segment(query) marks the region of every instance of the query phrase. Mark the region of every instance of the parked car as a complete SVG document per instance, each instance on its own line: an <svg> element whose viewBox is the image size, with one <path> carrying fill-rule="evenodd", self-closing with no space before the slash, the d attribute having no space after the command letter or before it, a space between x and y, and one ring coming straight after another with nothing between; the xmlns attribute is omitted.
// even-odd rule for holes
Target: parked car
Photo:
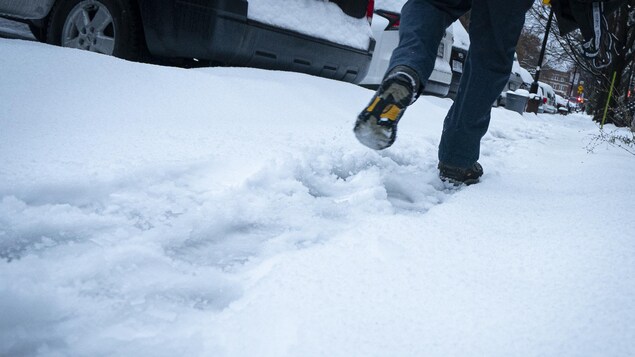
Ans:
<svg viewBox="0 0 635 357"><path fill-rule="evenodd" d="M470 44L469 35L461 23L457 20L452 24L453 32L453 42L450 61L451 61L452 78L448 94L448 97L454 99L456 96L463 71L464 64L466 59Z"/></svg>
<svg viewBox="0 0 635 357"><path fill-rule="evenodd" d="M529 90L532 82L533 82L533 78L529 72L525 69L521 67L519 63L515 53L512 69L509 80L499 96L497 100L494 104L494 106L506 106L507 92L510 91L515 91L518 89L522 89Z"/></svg>
<svg viewBox="0 0 635 357"><path fill-rule="evenodd" d="M555 92L551 86L543 82L538 81L538 86L539 84L538 91L538 95L540 96L541 100L538 110L539 113L544 113L553 114L557 113L556 100L556 96Z"/></svg>
<svg viewBox="0 0 635 357"><path fill-rule="evenodd" d="M400 7L396 9L391 2L386 2L386 5L392 5L389 10L382 8L382 3L377 0L372 26L373 36L376 40L375 50L372 59L367 75L359 84L369 88L376 88L380 85L387 70L393 50L397 47L399 40ZM442 40L438 48L437 56L434 69L424 87L423 92L440 96L446 96L449 90L452 77L452 72L450 68L450 59L452 48L453 38L452 29L450 26L446 31Z"/></svg>
<svg viewBox="0 0 635 357"><path fill-rule="evenodd" d="M373 12L373 0L334 0L328 3L318 0L311 6L289 7L286 0L243 0L221 1L175 0L22 0L18 1L0 1L0 16L28 23L36 38L47 43L93 51L133 60L149 58L196 59L218 64L296 71L352 82L356 82L365 77L371 59L374 42L369 22Z"/></svg>
<svg viewBox="0 0 635 357"><path fill-rule="evenodd" d="M526 89L522 85L524 84L520 75L515 72L511 72L509 79L500 95L499 96L494 106L506 106L506 100L507 92L510 91L514 92L518 89Z"/></svg>
<svg viewBox="0 0 635 357"><path fill-rule="evenodd" d="M557 94L556 95L556 103L557 113L564 115L565 115L569 114L572 108L568 100L561 96Z"/></svg>

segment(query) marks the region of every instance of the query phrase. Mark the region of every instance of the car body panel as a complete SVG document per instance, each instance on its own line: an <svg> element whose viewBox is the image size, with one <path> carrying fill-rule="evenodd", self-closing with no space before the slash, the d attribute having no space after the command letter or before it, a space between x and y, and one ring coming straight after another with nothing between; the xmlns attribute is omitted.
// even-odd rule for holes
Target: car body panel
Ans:
<svg viewBox="0 0 635 357"><path fill-rule="evenodd" d="M295 71L350 82L357 82L365 76L369 66L375 41L370 38L368 49L358 49L273 26L264 24L248 19L248 0L137 0L147 47L151 56L165 58L180 58L206 60L214 64L238 66L248 66L269 69ZM55 0L20 0L18 1L3 1L0 9L5 16L34 22L48 15ZM347 8L347 12L361 13L361 7L366 8L367 0L356 0L356 6Z"/></svg>
<svg viewBox="0 0 635 357"><path fill-rule="evenodd" d="M147 44L151 53L163 57L170 57L177 53L179 57L206 59L221 64L296 71L344 81L355 82L365 76L373 53L369 50L361 50L355 49L250 20L247 17L248 2L243 0L220 0L204 2L164 0L141 0L140 4L144 25ZM165 11L168 7L171 11Z"/></svg>
<svg viewBox="0 0 635 357"><path fill-rule="evenodd" d="M494 104L494 106L506 106L506 97L508 91L515 91L518 89L524 89L529 90L530 87L533 80L530 73L526 69L522 68L517 60L517 56L515 53L512 68L509 79L498 98Z"/></svg>
<svg viewBox="0 0 635 357"><path fill-rule="evenodd" d="M468 32L458 19L451 26L453 30L453 42L450 61L452 72L452 78L448 95L449 98L455 99L459 86L470 45L470 40Z"/></svg>
<svg viewBox="0 0 635 357"><path fill-rule="evenodd" d="M47 16L56 0L4 0L0 2L0 15L4 15L15 19L30 20L36 20L41 19Z"/></svg>
<svg viewBox="0 0 635 357"><path fill-rule="evenodd" d="M510 91L514 92L518 89L526 89L522 78L520 74L513 71L510 75L509 79L501 93L499 99L498 105L502 106L506 106L506 100L507 92Z"/></svg>
<svg viewBox="0 0 635 357"><path fill-rule="evenodd" d="M445 97L449 91L452 78L452 70L450 66L450 62L453 40L453 30L451 26L446 29L446 30L439 46L437 58L435 60L435 66L428 80L424 85L423 92Z"/></svg>
<svg viewBox="0 0 635 357"><path fill-rule="evenodd" d="M541 82L539 82L540 87L542 87L544 92L547 99L546 103L543 104L545 113L553 114L557 113L557 109L556 96L555 92L551 86L545 83Z"/></svg>
<svg viewBox="0 0 635 357"><path fill-rule="evenodd" d="M538 110L539 113L544 113L553 114L557 113L556 100L556 96L555 92L551 86L543 82L538 81L538 86L539 84L538 90L538 94L541 100Z"/></svg>
<svg viewBox="0 0 635 357"><path fill-rule="evenodd" d="M467 57L468 50L462 47L452 46L451 61L452 77L448 95L450 98L454 99L456 96L462 75L465 61Z"/></svg>
<svg viewBox="0 0 635 357"><path fill-rule="evenodd" d="M384 31L389 24L388 20L380 16L374 16L372 22L371 27L376 43L371 62L368 71L367 75L359 84L371 86L377 86L381 83L388 68L391 56L394 49L394 43L398 43L399 39L398 31Z"/></svg>
<svg viewBox="0 0 635 357"><path fill-rule="evenodd" d="M382 17L376 13L373 19L372 29L376 44L367 76L361 80L360 84L367 87L374 88L378 87L388 69L392 53L399 43L399 34L397 29L387 29L388 20ZM442 40L438 48L438 56L435 61L435 66L428 80L424 86L423 92L436 95L443 96L447 95L449 90L452 79L452 71L449 63L452 50L453 35L451 26L446 31ZM393 13L397 16L400 14Z"/></svg>

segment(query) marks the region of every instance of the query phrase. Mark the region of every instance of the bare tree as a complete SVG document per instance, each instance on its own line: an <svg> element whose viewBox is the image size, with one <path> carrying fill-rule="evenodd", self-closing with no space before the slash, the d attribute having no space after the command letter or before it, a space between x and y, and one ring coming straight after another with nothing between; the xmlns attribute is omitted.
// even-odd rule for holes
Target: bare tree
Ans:
<svg viewBox="0 0 635 357"><path fill-rule="evenodd" d="M584 40L579 32L572 33L562 36L558 33L551 34L565 57L572 61L587 80L587 93L589 93L589 112L594 115L594 119L598 121L606 120L606 122L613 123L619 126L630 126L633 117L626 108L629 100L628 93L632 81L633 73L635 30L635 0L628 0L613 13L607 16L609 30L615 37L615 51L611 65L600 70L594 67L592 61L585 57L581 50ZM612 95L609 99L609 91ZM607 109L605 118L605 107Z"/></svg>

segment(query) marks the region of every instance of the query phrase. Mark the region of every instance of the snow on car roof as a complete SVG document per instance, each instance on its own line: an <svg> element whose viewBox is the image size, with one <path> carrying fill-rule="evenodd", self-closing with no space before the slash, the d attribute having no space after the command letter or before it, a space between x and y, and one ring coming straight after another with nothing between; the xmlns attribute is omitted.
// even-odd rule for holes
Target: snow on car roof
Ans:
<svg viewBox="0 0 635 357"><path fill-rule="evenodd" d="M407 1L408 0L376 0L375 3L375 9L378 10L382 10L389 11L397 13L401 13L401 10L403 6Z"/></svg>
<svg viewBox="0 0 635 357"><path fill-rule="evenodd" d="M369 48L372 31L366 18L357 19L345 14L338 5L334 3L314 0L249 0L248 18L266 24L300 33L355 48L365 50Z"/></svg>
<svg viewBox="0 0 635 357"><path fill-rule="evenodd" d="M512 72L514 73L518 73L521 77L524 83L529 83L527 84L533 83L534 79L530 72L525 69L521 67L518 61L514 61L513 63Z"/></svg>

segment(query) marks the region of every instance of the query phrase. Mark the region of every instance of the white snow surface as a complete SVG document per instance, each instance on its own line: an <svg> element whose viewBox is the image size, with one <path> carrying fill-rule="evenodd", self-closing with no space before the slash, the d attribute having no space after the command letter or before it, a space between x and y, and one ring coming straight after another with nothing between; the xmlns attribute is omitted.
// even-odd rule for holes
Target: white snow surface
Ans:
<svg viewBox="0 0 635 357"><path fill-rule="evenodd" d="M375 0L375 9L378 10L383 10L392 12L397 13L401 13L401 11L407 0Z"/></svg>
<svg viewBox="0 0 635 357"><path fill-rule="evenodd" d="M587 116L532 115L493 108L491 126L482 143L481 160L486 172L480 184L458 189L443 184L436 175L436 148L450 99L421 97L402 118L397 144L379 153L358 145L351 131L357 112L367 103L373 92L353 85L300 74L235 68L185 70L134 63L91 53L14 40L0 40L0 339L0 356L635 356L635 242L631 222L635 190L635 157L612 146L600 146L591 154L585 148L598 128Z"/></svg>
<svg viewBox="0 0 635 357"><path fill-rule="evenodd" d="M452 25L453 29L454 43L453 45L457 47L465 50L469 50L470 42L469 35L467 31L460 21L456 20Z"/></svg>
<svg viewBox="0 0 635 357"><path fill-rule="evenodd" d="M323 0L250 0L248 8L248 18L266 24L271 25L355 48L365 50L369 48L372 33L370 25L366 18L357 19L346 15L337 4Z"/></svg>
<svg viewBox="0 0 635 357"><path fill-rule="evenodd" d="M518 73L521 77L524 83L528 83L529 84L533 83L533 77L529 71L522 67L520 65L518 61L514 61L513 64L512 69L512 73Z"/></svg>

